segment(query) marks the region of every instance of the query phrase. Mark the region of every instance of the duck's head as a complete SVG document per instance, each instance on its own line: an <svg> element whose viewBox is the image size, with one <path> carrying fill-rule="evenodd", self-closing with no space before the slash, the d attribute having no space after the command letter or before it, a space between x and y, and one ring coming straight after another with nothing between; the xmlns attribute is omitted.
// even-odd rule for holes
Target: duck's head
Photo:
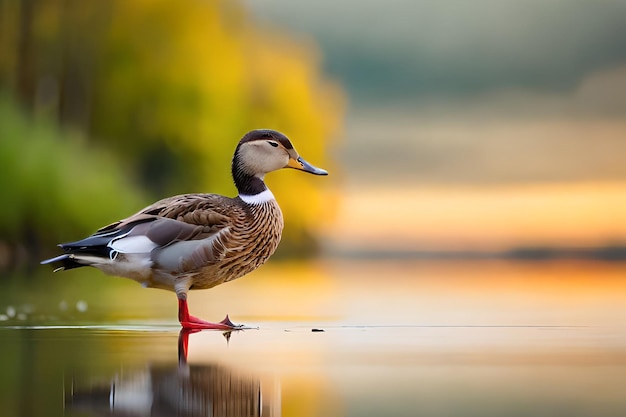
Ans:
<svg viewBox="0 0 626 417"><path fill-rule="evenodd" d="M273 130L260 129L248 132L240 141L235 152L233 160L233 174L235 177L239 174L257 177L263 180L264 174L284 168L291 168L317 175L328 175L327 171L316 167L310 164L300 157L288 138L281 133Z"/></svg>

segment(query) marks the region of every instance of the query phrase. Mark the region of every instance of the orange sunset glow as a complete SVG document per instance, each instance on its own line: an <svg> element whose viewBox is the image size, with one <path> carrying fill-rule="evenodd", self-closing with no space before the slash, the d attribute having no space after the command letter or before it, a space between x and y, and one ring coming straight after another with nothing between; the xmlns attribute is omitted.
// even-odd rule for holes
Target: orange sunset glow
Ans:
<svg viewBox="0 0 626 417"><path fill-rule="evenodd" d="M362 248L383 248L389 250L502 250L518 247L538 246L555 247L589 247L623 243L626 239L626 183L565 183L533 184L484 187L433 187L351 189L345 196L332 229L325 231L336 245Z"/></svg>

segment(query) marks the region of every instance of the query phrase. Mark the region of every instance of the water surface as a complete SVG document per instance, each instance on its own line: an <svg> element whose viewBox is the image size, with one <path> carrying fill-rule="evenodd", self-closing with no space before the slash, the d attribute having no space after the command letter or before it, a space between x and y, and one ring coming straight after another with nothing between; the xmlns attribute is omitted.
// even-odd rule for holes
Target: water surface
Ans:
<svg viewBox="0 0 626 417"><path fill-rule="evenodd" d="M175 319L175 298L166 292L142 289L128 281L77 274L62 278L75 286L55 290L41 283L45 295L15 289L3 296L4 309L13 308L0 329L1 350L0 403L6 416L166 415L281 416L529 416L626 416L626 268L620 264L584 263L527 263L338 262L308 266L276 264L240 281L196 294L191 299L192 312L211 320L228 311L234 320L259 328L229 333L212 331L181 333ZM83 287L87 278L96 291Z"/></svg>

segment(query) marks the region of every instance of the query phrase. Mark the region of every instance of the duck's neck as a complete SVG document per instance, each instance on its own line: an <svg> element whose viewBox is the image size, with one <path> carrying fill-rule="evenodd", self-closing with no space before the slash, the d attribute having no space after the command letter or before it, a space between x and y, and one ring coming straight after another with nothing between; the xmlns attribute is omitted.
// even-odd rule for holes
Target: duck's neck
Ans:
<svg viewBox="0 0 626 417"><path fill-rule="evenodd" d="M250 204L259 204L274 199L273 195L266 185L261 177L247 173L242 166L239 159L238 153L236 153L232 163L232 176L239 195L241 199Z"/></svg>
<svg viewBox="0 0 626 417"><path fill-rule="evenodd" d="M268 189L263 180L258 177L241 173L238 175L233 175L236 187L240 195L254 195L262 193Z"/></svg>

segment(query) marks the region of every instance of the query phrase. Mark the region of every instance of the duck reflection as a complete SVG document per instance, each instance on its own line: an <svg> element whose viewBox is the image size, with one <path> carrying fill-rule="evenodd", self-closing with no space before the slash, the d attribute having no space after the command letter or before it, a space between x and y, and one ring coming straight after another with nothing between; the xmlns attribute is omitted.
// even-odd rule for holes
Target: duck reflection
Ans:
<svg viewBox="0 0 626 417"><path fill-rule="evenodd" d="M189 335L196 331L182 330L178 340L178 364L150 366L143 370L116 376L107 383L84 388L72 387L66 399L66 405L69 409L88 413L95 416L217 416L280 416L280 393L272 383L264 387L260 378L248 375L226 366L218 364L187 364L187 356ZM230 331L223 335L229 340Z"/></svg>

